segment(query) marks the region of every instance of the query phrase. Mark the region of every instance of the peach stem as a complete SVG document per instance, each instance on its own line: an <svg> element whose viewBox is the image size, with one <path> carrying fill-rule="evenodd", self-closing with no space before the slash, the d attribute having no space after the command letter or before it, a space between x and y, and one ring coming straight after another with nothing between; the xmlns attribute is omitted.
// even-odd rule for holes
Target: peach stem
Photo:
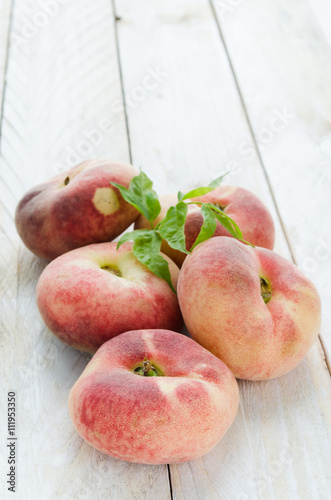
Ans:
<svg viewBox="0 0 331 500"><path fill-rule="evenodd" d="M155 366L152 362L145 358L141 365L137 366L133 371L133 373L143 376L163 376L163 374L160 369Z"/></svg>
<svg viewBox="0 0 331 500"><path fill-rule="evenodd" d="M269 302L272 296L272 292L270 283L266 278L262 277L260 277L261 296L266 304Z"/></svg>

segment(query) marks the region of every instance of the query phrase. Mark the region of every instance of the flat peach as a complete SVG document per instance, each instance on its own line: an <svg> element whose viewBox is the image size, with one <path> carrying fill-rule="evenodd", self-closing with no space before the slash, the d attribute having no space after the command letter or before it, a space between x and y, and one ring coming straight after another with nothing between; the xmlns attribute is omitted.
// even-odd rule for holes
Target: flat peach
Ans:
<svg viewBox="0 0 331 500"><path fill-rule="evenodd" d="M182 324L182 319L176 295L165 281L157 277L138 261L132 251L132 243L125 243L116 252L116 242L111 242L91 245L74 250L57 258L46 267L39 279L36 292L38 308L48 329L67 344L78 349L93 353L107 340L126 331L138 328L166 328L180 331ZM179 271L176 265L166 257L168 261L174 287L176 287Z"/></svg>
<svg viewBox="0 0 331 500"><path fill-rule="evenodd" d="M232 238L215 237L199 245L185 261L181 271L178 286L178 297L184 320L192 338L209 350L227 364L237 378L256 380L270 379L285 374L294 368L305 356L318 336L321 318L321 306L319 294L310 280L293 264L272 251L262 248L251 248Z"/></svg>
<svg viewBox="0 0 331 500"><path fill-rule="evenodd" d="M188 201L210 203L218 205L223 211L237 223L243 234L243 238L256 246L264 247L273 250L275 237L275 230L272 218L268 210L258 197L249 191L240 187L230 186L220 186L209 193L205 195ZM190 250L197 238L203 223L203 219L198 205L189 205L187 218L184 229L186 241L186 249ZM170 195L160 196L161 208L161 212L155 221L155 225L164 218L169 208L177 204L177 195L174 194ZM164 240L162 243L162 252L169 256L180 268L186 257L185 253L172 249ZM149 228L150 224L141 214L135 224L135 229L142 229ZM231 236L229 232L218 222L214 236Z"/></svg>
<svg viewBox="0 0 331 500"><path fill-rule="evenodd" d="M236 416L239 400L237 383L231 372L222 362L192 340L180 334L165 330L139 330L125 333L105 343L97 352L70 392L69 401L70 415L79 434L89 443L101 451L118 459L145 464L159 464L185 462L203 456L222 438Z"/></svg>
<svg viewBox="0 0 331 500"><path fill-rule="evenodd" d="M132 224L139 214L137 210L125 201L120 194L118 189L110 185L110 180L128 187L131 180L138 172L130 165L115 163L103 160L90 160L80 164L64 173L58 175L28 191L18 204L15 217L16 228L25 245L38 256L51 260L70 250L90 244L113 240Z"/></svg>

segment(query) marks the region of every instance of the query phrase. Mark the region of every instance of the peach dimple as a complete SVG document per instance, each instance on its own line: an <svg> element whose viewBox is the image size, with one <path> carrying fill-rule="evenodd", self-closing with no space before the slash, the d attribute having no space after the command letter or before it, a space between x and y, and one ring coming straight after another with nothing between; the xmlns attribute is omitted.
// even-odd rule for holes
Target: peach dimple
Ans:
<svg viewBox="0 0 331 500"><path fill-rule="evenodd" d="M126 331L138 328L167 328L180 331L182 324L182 319L176 295L165 281L157 277L138 261L132 251L132 243L124 243L117 252L115 242L91 245L71 251L57 258L46 267L39 279L36 292L38 307L47 327L64 342L78 349L93 353L107 340ZM179 271L175 264L165 257L168 261L173 284L176 288Z"/></svg>
<svg viewBox="0 0 331 500"><path fill-rule="evenodd" d="M309 279L294 265L270 250L262 248L251 248L232 238L216 237L198 246L186 260L180 274L178 286L178 297L184 320L193 339L224 361L237 378L261 380L277 377L290 371L299 363L309 350L318 335L321 317L321 305L318 292Z"/></svg>
<svg viewBox="0 0 331 500"><path fill-rule="evenodd" d="M206 453L221 439L234 419L238 409L239 400L238 387L235 379L228 368L219 360L192 340L180 334L166 330L138 330L125 333L105 343L98 351L72 389L69 398L69 411L76 429L85 440L103 452L116 458L138 463L153 464L176 463L194 459ZM213 380L191 378L190 373L195 370L191 358L197 358L212 369ZM179 346L181 351L173 351L173 345ZM187 368L182 372L183 365Z"/></svg>

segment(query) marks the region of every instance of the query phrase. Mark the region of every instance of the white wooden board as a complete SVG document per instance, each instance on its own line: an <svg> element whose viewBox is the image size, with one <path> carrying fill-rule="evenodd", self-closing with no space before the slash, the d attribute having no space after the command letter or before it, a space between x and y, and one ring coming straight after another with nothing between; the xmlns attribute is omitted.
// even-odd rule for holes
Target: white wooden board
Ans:
<svg viewBox="0 0 331 500"><path fill-rule="evenodd" d="M67 402L70 389L86 365L88 358L58 342L44 327L35 303L35 285L46 262L33 256L23 245L16 234L13 219L16 204L27 189L80 159L98 156L128 161L129 155L124 115L120 105L121 91L114 30L114 18L110 2L106 0L74 0L59 7L57 14L49 18L44 28L36 26L44 18L38 1L16 0L15 4L2 131L2 155L0 160L1 220L0 270L1 282L1 349L4 360L1 371L2 403L1 420L1 498L12 498L5 481L8 466L4 441L6 426L6 391L14 390L17 394L17 498L21 500L50 499L72 500L118 498L131 500L149 497L156 491L162 500L171 498L167 466L149 467L117 461L98 452L83 442L75 430L68 415ZM36 29L31 37L24 39L25 26L29 24Z"/></svg>
<svg viewBox="0 0 331 500"><path fill-rule="evenodd" d="M30 254L16 236L13 215L18 200L29 187L80 160L99 156L128 161L130 145L134 164L142 167L154 180L159 194L202 185L229 169L233 170L227 181L250 189L264 200L276 220L277 234L276 250L290 259L291 255L276 212L280 210L291 246L299 264L309 257L321 259L316 247L309 247L308 223L315 237L328 238L328 215L321 215L322 199L327 203L328 135L327 61L330 40L327 19L330 10L326 0L311 1L297 0L289 5L283 0L271 0L267 7L261 0L224 0L229 9L219 17L248 115L248 119L208 0L140 0L115 0L119 48L116 43L112 5L108 0L72 0L46 16L38 0L15 0L2 128L0 168L0 274L1 332L0 345L2 350L0 432L5 440L7 390L17 390L18 479L16 499L140 499L152 497L181 500L329 499L330 494L331 382L319 341L296 370L280 379L262 383L240 382L241 404L237 419L222 442L203 459L171 467L171 492L167 467L140 466L111 459L84 444L72 426L67 409L68 392L89 359L53 338L43 325L36 307L34 293L36 283L45 263ZM322 259L311 276L327 298L331 292L327 284L328 261ZM266 128L273 132L272 140L264 144L269 132L263 132L258 142L264 165L253 151L254 143L249 123L256 135ZM120 56L129 132L129 145L123 108L117 48ZM279 123L283 105L296 110L295 119ZM0 477L6 474L6 449L0 448ZM263 166L267 171L278 206L274 205ZM1 498L11 498L5 487L4 481L0 485ZM303 91L299 84L300 75L307 81ZM328 325L323 326L322 336L326 343ZM309 189L311 182L318 195L313 197ZM0 56L0 70L7 55ZM1 31L1 48L6 38ZM314 142L323 137L322 146ZM0 8L10 4L2 0ZM320 74L310 75L311 68Z"/></svg>
<svg viewBox="0 0 331 500"><path fill-rule="evenodd" d="M134 6L129 0L117 0L117 13L121 19L119 26L119 43L123 72L125 95L132 96L135 88L140 87L148 68L158 65L161 71L167 74L155 89L145 93L144 99L127 109L133 161L144 168L153 177L160 192L175 191L179 186L182 190L209 182L212 177L232 166L234 171L229 181L250 189L264 200L278 220L264 172L257 156L246 154L252 138L233 77L208 2L181 0L167 2L147 0ZM187 464L171 467L173 497L177 499L273 499L328 498L330 483L330 458L328 452L331 436L330 379L319 343L316 344L306 360L290 374L275 381L260 383L241 382L241 408L235 423L224 440L203 459ZM280 226L277 220L277 251L287 257L291 257ZM255 61L252 56L249 64L254 65Z"/></svg>
<svg viewBox="0 0 331 500"><path fill-rule="evenodd" d="M331 357L331 312L328 306L331 299L331 221L327 214L331 208L331 139L330 126L331 104L330 90L331 80L331 3L321 0L316 2L305 0L290 2L283 0L273 0L267 3L262 0L243 1L223 16L219 3L215 0L214 5L243 98L264 165L268 174L295 258L298 264L316 284L324 300L323 322L321 336L327 354L329 366ZM272 125L272 116L280 112L283 119L283 130L279 120ZM279 127L279 131L271 129Z"/></svg>
<svg viewBox="0 0 331 500"><path fill-rule="evenodd" d="M8 33L10 22L11 4L11 0L0 0L0 103L2 103L3 90L4 84L5 71L8 53Z"/></svg>

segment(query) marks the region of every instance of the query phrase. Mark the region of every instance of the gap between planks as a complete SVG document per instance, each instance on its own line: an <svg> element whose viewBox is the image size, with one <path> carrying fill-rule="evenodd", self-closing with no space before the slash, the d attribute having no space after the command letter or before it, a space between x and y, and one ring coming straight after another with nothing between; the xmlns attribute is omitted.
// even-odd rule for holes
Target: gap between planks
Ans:
<svg viewBox="0 0 331 500"><path fill-rule="evenodd" d="M1 155L1 147L2 143L1 139L2 137L2 133L3 115L5 99L7 84L7 77L8 65L10 53L10 39L12 30L13 22L13 18L14 6L15 0L10 0L9 13L8 27L6 40L5 49L4 68L3 75L0 75L0 79L2 77L3 81L2 86L2 94L0 97L0 157Z"/></svg>
<svg viewBox="0 0 331 500"><path fill-rule="evenodd" d="M132 163L132 155L131 140L127 109L127 105L126 100L124 88L124 83L119 44L118 27L118 23L122 19L117 15L116 4L116 0L112 0L113 12L114 27L115 37L116 49L119 72L121 88L122 98L124 106L124 110L126 130L127 134L130 163ZM173 492L171 476L170 465L166 464L169 484L170 494L171 500L173 500Z"/></svg>
<svg viewBox="0 0 331 500"><path fill-rule="evenodd" d="M116 0L111 0L112 4L115 39L116 50L117 58L119 73L121 89L122 98L124 106L123 106L125 122L127 137L128 145L128 149L130 162L132 165L132 156L131 141L129 125L127 109L126 97L125 96L124 85L122 68L120 52L119 43L118 28L118 24L121 18L117 15L116 6Z"/></svg>
<svg viewBox="0 0 331 500"><path fill-rule="evenodd" d="M170 465L168 464L167 463L168 480L169 481L170 495L171 500L173 500L174 499L173 494L172 482L171 477Z"/></svg>
<svg viewBox="0 0 331 500"><path fill-rule="evenodd" d="M278 206L268 173L267 172L254 132L253 128L241 89L230 55L221 26L216 13L212 0L208 0L213 17L216 24L220 39L224 49L234 81L242 107L247 124L250 131L253 143L267 183L271 197L273 201L284 235L287 244L290 252L291 257L296 266L298 265L285 225ZM323 340L319 333L318 337L324 357L324 360L330 376L331 376L331 361L328 356Z"/></svg>

